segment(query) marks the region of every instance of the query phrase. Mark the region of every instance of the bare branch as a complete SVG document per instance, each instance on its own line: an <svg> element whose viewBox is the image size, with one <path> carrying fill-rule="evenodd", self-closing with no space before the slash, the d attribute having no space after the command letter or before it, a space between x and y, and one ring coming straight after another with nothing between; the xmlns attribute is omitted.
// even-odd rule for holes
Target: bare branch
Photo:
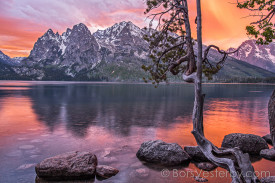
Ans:
<svg viewBox="0 0 275 183"><path fill-rule="evenodd" d="M221 50L220 49L218 46L214 45L210 45L205 49L204 53L203 62L209 65L210 69L211 68L215 67L208 61L208 57L207 59L210 50L213 49L217 50L219 53L223 55L222 59L216 63L215 69L221 70L220 69L222 68L225 61L229 54L231 54L235 53L239 51L240 47L239 46L236 50L229 52L228 52Z"/></svg>

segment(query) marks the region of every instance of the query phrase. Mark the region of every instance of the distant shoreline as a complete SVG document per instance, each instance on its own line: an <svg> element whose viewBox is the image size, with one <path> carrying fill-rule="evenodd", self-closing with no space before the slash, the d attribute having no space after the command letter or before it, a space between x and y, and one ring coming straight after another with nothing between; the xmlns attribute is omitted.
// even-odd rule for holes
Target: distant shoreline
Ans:
<svg viewBox="0 0 275 183"><path fill-rule="evenodd" d="M152 83L138 82L127 82L129 81L124 82L120 82L98 81L38 81L20 80L0 80L0 84L6 82L10 82L14 83L21 82L27 83L42 84L86 84L124 84L149 85L153 85ZM203 85L243 85L275 85L275 83L259 83L261 82L255 83L230 83L226 82L224 83L220 82L214 83L216 82L211 82L209 83L203 83ZM192 83L180 82L171 82L167 83L160 83L161 86L172 84L179 84L192 85Z"/></svg>

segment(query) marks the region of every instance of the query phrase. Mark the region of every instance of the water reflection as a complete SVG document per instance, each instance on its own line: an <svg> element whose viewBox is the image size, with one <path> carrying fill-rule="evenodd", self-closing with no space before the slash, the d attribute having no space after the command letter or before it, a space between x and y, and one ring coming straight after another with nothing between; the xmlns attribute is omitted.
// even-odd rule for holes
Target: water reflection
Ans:
<svg viewBox="0 0 275 183"><path fill-rule="evenodd" d="M23 94L30 97L33 102L32 106L40 121L46 124L52 131L57 126L61 124L66 124L67 129L72 131L76 136L85 136L89 127L93 125L103 126L117 133L128 136L131 126L152 127L163 127L175 122L175 117L183 117L190 115L192 102L192 88L188 87L184 90L180 87L176 87L171 89L166 87L160 87L158 92L152 93L153 87L146 85L85 85L51 86L37 85Z"/></svg>
<svg viewBox="0 0 275 183"><path fill-rule="evenodd" d="M92 125L96 125L103 126L117 133L128 136L131 126L152 127L166 127L176 122L176 118L188 119L183 121L189 123L192 110L193 97L192 93L193 89L191 85L187 85L183 87L179 85L167 87L163 85L157 89L147 85L61 85L57 86L47 85L36 85L23 94L30 97L33 102L33 109L38 116L39 120L43 122L52 130L61 123L66 124L67 129L71 131L78 136L86 136L88 128ZM247 114L245 118L247 124L260 117L254 115L263 115L258 112L266 108L265 107L258 104L264 104L267 102L259 101L258 97L266 97L270 94L270 90L264 89L262 93L248 93L256 87L252 86L244 87L240 85L232 85L228 86L220 85L212 86L206 85L206 91L209 103L206 100L206 111L210 111L215 112L205 116L209 117L213 115L218 123L225 123L218 118L222 117L236 115L235 122L239 122L241 116ZM257 90L261 90L263 86L257 86ZM230 101L226 99L230 97ZM222 110L221 106L225 107Z"/></svg>
<svg viewBox="0 0 275 183"><path fill-rule="evenodd" d="M16 170L23 164L34 164L49 156L73 150L91 150L97 154L101 162L118 168L122 171L116 176L106 182L145 182L136 177L128 176L135 170L130 166L138 162L135 154L141 143L146 140L159 139L169 142L176 142L182 146L196 144L190 132L192 128L191 120L193 100L193 85L180 85L161 86L156 89L150 85L77 83L71 84L66 83L6 82L0 82L0 182L33 182L35 174L32 168L25 170ZM215 145L220 146L224 135L235 132L250 133L261 135L268 133L268 126L266 106L274 86L262 85L204 85L204 90L207 95L205 103L205 134ZM150 170L150 176L146 178L146 182L172 182L169 178L163 179L157 170ZM266 170L270 165L268 161L262 160L255 163L256 170ZM106 161L103 156L107 151L120 151L114 155L117 161ZM173 182L182 182L183 179L173 179ZM195 169L194 164L190 164L188 168ZM217 182L217 179L209 179L210 182ZM126 153L122 149L127 149ZM193 182L193 179L187 181Z"/></svg>

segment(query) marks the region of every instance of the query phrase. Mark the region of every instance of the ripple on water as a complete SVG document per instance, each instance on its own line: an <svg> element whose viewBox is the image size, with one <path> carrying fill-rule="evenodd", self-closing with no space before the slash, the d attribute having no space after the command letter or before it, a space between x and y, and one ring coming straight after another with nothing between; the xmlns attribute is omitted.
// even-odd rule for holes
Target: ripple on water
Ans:
<svg viewBox="0 0 275 183"><path fill-rule="evenodd" d="M6 154L6 156L11 157L18 157L22 155L22 151L20 150L16 150L12 151L10 153Z"/></svg>
<svg viewBox="0 0 275 183"><path fill-rule="evenodd" d="M28 138L22 137L21 138L17 138L18 141L23 141L28 140Z"/></svg>
<svg viewBox="0 0 275 183"><path fill-rule="evenodd" d="M50 136L50 134L42 134L41 137L46 137Z"/></svg>
<svg viewBox="0 0 275 183"><path fill-rule="evenodd" d="M25 170L33 167L37 164L31 163L33 164L24 164L18 167L17 170Z"/></svg>
<svg viewBox="0 0 275 183"><path fill-rule="evenodd" d="M26 149L25 153L30 154L41 154L41 153L40 149L36 148L35 149L27 150Z"/></svg>
<svg viewBox="0 0 275 183"><path fill-rule="evenodd" d="M63 138L69 138L70 136L66 134L59 137Z"/></svg>
<svg viewBox="0 0 275 183"><path fill-rule="evenodd" d="M39 139L35 139L30 141L32 143L43 143L44 141Z"/></svg>
<svg viewBox="0 0 275 183"><path fill-rule="evenodd" d="M33 159L39 157L41 155L39 155L33 154L35 155L32 155L29 157Z"/></svg>
<svg viewBox="0 0 275 183"><path fill-rule="evenodd" d="M35 146L33 145L23 145L19 146L19 149L24 150L29 150L35 148Z"/></svg>

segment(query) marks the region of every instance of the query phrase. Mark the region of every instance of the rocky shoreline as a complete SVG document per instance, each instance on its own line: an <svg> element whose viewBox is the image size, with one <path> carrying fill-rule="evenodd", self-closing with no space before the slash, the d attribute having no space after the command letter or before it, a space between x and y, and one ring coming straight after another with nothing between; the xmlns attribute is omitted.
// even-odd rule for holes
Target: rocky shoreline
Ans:
<svg viewBox="0 0 275 183"><path fill-rule="evenodd" d="M115 175L120 171L117 169L109 166L103 165L98 165L98 161L96 155L91 152L83 152L73 151L75 152L70 152L48 158L39 163L35 166L35 170L39 180L55 181L72 180L87 180L92 179L97 176L101 179L106 179Z"/></svg>
<svg viewBox="0 0 275 183"><path fill-rule="evenodd" d="M91 152L81 152L75 151L62 154L48 158L39 163L34 167L37 175L36 182L45 182L69 180L93 180L95 177L99 180L107 179L119 173L119 170L113 167L106 165L98 165L98 160L96 155ZM130 175L141 178L145 178L149 176L149 173L147 169L142 168L143 163L146 163L163 167L179 167L183 166L185 167L192 163L199 169L206 171L212 171L216 169L216 165L208 161L198 146L186 146L183 148L175 143L167 143L160 140L153 140L142 143L136 155L137 158L141 161L130 166L136 169ZM269 149L268 143L270 140L268 135L261 137L256 135L248 134L233 133L225 136L220 149L231 147L230 148L234 147L239 148L244 152L249 154L252 162L259 159L264 158L268 160L275 161L275 151L273 148ZM261 181L266 183L274 181L275 177L264 177ZM209 181L205 178L196 176L192 178L198 182L204 182ZM116 157L103 156L101 161L104 162L104 158L114 159ZM108 156L112 152L106 152Z"/></svg>

